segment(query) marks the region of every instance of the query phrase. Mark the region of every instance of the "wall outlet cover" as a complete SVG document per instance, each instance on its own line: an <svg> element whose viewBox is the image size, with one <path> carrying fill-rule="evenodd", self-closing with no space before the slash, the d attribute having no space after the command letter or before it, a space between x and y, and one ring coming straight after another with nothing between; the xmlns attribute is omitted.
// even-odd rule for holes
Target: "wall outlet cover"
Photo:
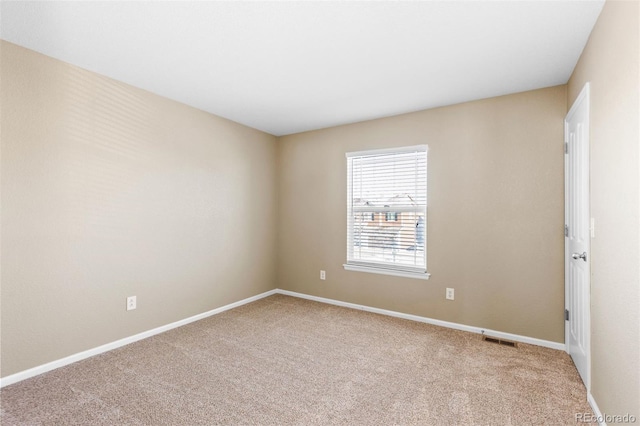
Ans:
<svg viewBox="0 0 640 426"><path fill-rule="evenodd" d="M446 288L446 299L450 300L454 300L454 289L452 288Z"/></svg>
<svg viewBox="0 0 640 426"><path fill-rule="evenodd" d="M127 297L127 306L126 304L127 311L136 309L137 305L137 301L136 296L129 296L131 297Z"/></svg>

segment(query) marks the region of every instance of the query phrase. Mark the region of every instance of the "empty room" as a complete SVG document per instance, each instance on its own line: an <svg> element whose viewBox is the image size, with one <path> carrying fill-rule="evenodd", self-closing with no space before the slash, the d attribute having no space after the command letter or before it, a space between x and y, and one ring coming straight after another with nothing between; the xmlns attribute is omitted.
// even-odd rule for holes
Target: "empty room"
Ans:
<svg viewBox="0 0 640 426"><path fill-rule="evenodd" d="M403 425L638 424L640 419L640 1L632 0L477 1L226 1L134 2L1 1L0 16L0 421L1 425Z"/></svg>

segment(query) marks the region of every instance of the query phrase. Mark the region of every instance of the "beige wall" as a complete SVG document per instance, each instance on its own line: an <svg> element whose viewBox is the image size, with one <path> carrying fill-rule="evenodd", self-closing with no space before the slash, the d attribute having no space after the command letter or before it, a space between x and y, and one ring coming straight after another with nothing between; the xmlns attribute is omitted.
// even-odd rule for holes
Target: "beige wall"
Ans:
<svg viewBox="0 0 640 426"><path fill-rule="evenodd" d="M275 288L275 186L276 142L274 137L61 62L2 41L1 134L2 327L1 374L5 376ZM139 309L126 312L125 298L136 294Z"/></svg>
<svg viewBox="0 0 640 426"><path fill-rule="evenodd" d="M595 237L592 241L591 321L592 377L592 393L601 411L608 414L633 414L640 419L640 199L640 135L639 131L640 107L639 93L640 7L637 1L607 1L586 47L568 84L568 106L572 104L586 82L591 82L591 154L591 214L595 221Z"/></svg>
<svg viewBox="0 0 640 426"><path fill-rule="evenodd" d="M563 301L563 119L566 113L566 85L278 138L279 205L277 286L288 290L558 342L564 342ZM346 152L425 143L429 145L428 170L429 193L427 231L428 269L433 276L427 281L343 270L346 257ZM445 287L455 287L456 301L445 301ZM319 269L327 270L327 281L319 281Z"/></svg>

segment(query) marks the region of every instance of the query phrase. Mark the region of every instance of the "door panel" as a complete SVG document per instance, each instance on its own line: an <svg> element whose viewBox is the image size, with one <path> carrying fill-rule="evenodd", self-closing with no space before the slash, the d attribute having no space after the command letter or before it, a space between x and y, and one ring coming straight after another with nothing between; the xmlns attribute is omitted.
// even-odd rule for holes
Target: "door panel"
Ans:
<svg viewBox="0 0 640 426"><path fill-rule="evenodd" d="M565 222L567 229L565 241L565 306L570 314L565 329L567 350L574 362L587 389L590 385L590 253L589 172L589 85L587 84L578 97L565 119L565 140L567 144L565 159Z"/></svg>

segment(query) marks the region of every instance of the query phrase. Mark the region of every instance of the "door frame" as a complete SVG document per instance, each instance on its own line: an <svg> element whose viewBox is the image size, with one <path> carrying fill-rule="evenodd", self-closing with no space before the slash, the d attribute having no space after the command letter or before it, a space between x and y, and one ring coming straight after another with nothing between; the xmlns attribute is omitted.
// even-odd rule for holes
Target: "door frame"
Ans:
<svg viewBox="0 0 640 426"><path fill-rule="evenodd" d="M569 202L568 179L568 166L569 156L566 148L569 140L569 133L568 122L584 102L587 116L585 130L588 147L585 160L587 169L590 170L590 83L587 81L571 107L564 120L564 141L565 145L564 166L564 203L565 213L564 218L565 227L568 222L568 206ZM588 300L584 327L585 333L587 368L585 386L588 394L590 393L591 377L591 267L591 239L593 234L590 204L590 178L586 183L587 187L586 191L589 221L587 221L588 231L588 243L589 269L588 273L589 285L589 290L586 296ZM570 305L569 296L568 276L570 257L571 255L567 236L565 236L564 263L565 310L569 309ZM570 321L564 321L565 339L565 350L570 356Z"/></svg>

